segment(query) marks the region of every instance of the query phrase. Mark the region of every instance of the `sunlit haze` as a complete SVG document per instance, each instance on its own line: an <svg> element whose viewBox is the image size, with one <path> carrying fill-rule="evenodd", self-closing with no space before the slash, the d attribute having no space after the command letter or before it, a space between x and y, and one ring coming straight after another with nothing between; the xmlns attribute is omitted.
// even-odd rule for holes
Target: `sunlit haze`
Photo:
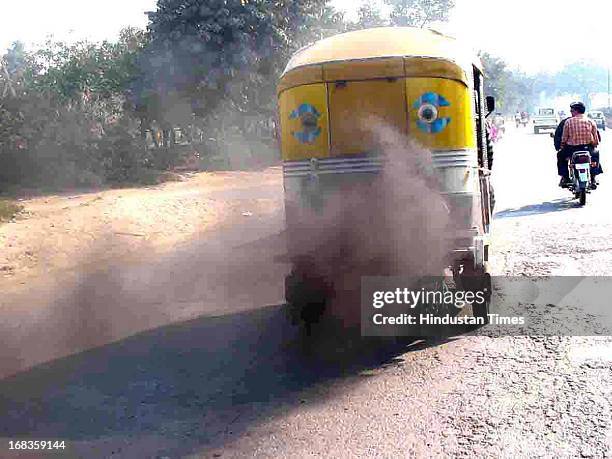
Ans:
<svg viewBox="0 0 612 459"><path fill-rule="evenodd" d="M145 12L155 10L157 1L153 0L39 0L0 0L0 46L3 50L13 42L18 40L29 44L42 42L51 34L55 40L65 40L74 41L82 39L87 39L97 41L116 38L120 30L127 26L145 27L147 23Z"/></svg>
<svg viewBox="0 0 612 459"><path fill-rule="evenodd" d="M436 29L463 39L476 49L481 49L502 57L513 66L520 66L524 71L532 72L554 70L566 63L582 59L596 60L604 65L612 65L612 59L607 50L609 39L608 34L609 22L612 12L612 2L585 0L579 2L579 8L574 0L456 0L456 5L448 24L435 24ZM357 9L355 0L333 0L336 7L346 12L351 17L355 17L353 12Z"/></svg>
<svg viewBox="0 0 612 459"><path fill-rule="evenodd" d="M608 46L609 21L612 8L611 2L596 2L592 0L584 0L580 2L565 0L459 0L449 24L445 25L445 29L456 36L465 38L479 48L503 57L514 65L519 65L526 71L555 70L567 63L582 59L592 59L609 66L612 62L607 50Z"/></svg>
<svg viewBox="0 0 612 459"><path fill-rule="evenodd" d="M571 0L457 0L449 23L434 25L437 29L463 39L472 46L502 57L512 65L529 72L555 69L566 63L582 59L593 59L605 65L612 65L612 60L606 51L608 23L612 8L612 3L603 1L583 0L577 9ZM145 27L147 20L145 11L155 10L156 0L56 0L52 2L37 0L3 2L0 23L0 47L4 49L16 40L32 43L41 42L51 34L55 39L66 40L89 39L93 40L114 39L122 27L129 26ZM354 19L358 3L353 0L333 0L332 4ZM577 34L581 39L573 38Z"/></svg>

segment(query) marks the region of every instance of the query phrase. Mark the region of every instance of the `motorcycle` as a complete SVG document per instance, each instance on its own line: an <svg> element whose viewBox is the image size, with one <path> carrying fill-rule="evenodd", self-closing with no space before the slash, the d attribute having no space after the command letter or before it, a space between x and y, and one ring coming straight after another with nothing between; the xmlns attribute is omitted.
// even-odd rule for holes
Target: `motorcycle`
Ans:
<svg viewBox="0 0 612 459"><path fill-rule="evenodd" d="M569 179L567 187L574 195L576 199L578 199L581 206L586 205L586 195L596 188L596 184L592 182L591 167L596 167L596 163L592 162L592 157L590 151L582 151L574 152L568 161Z"/></svg>
<svg viewBox="0 0 612 459"><path fill-rule="evenodd" d="M519 126L525 127L528 125L529 121L529 116L526 112L522 112L519 116L515 116L515 120L516 128L519 128Z"/></svg>

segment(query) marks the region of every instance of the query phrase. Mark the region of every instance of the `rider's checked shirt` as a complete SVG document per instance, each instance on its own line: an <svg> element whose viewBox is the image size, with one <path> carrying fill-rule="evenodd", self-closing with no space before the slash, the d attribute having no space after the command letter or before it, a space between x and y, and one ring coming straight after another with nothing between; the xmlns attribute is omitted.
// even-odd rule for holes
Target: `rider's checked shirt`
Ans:
<svg viewBox="0 0 612 459"><path fill-rule="evenodd" d="M562 138L561 142L562 146L569 145L590 145L597 146L599 142L597 127L594 121L587 118L584 114L579 114L568 119L565 123L563 130Z"/></svg>

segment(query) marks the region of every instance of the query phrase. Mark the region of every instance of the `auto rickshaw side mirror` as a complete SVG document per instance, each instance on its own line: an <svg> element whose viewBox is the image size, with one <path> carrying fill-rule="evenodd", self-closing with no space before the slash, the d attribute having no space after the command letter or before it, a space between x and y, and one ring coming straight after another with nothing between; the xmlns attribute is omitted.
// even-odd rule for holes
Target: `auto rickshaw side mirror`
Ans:
<svg viewBox="0 0 612 459"><path fill-rule="evenodd" d="M486 96L486 102L487 116L491 114L495 109L495 98L492 96Z"/></svg>

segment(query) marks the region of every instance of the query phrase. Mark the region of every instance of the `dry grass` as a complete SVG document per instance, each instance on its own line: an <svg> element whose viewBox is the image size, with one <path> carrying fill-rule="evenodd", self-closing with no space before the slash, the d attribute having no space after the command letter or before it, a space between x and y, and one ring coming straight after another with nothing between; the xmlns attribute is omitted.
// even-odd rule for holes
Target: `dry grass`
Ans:
<svg viewBox="0 0 612 459"><path fill-rule="evenodd" d="M23 206L19 205L12 201L6 200L0 200L0 222L8 221L12 219L19 213L23 210Z"/></svg>

